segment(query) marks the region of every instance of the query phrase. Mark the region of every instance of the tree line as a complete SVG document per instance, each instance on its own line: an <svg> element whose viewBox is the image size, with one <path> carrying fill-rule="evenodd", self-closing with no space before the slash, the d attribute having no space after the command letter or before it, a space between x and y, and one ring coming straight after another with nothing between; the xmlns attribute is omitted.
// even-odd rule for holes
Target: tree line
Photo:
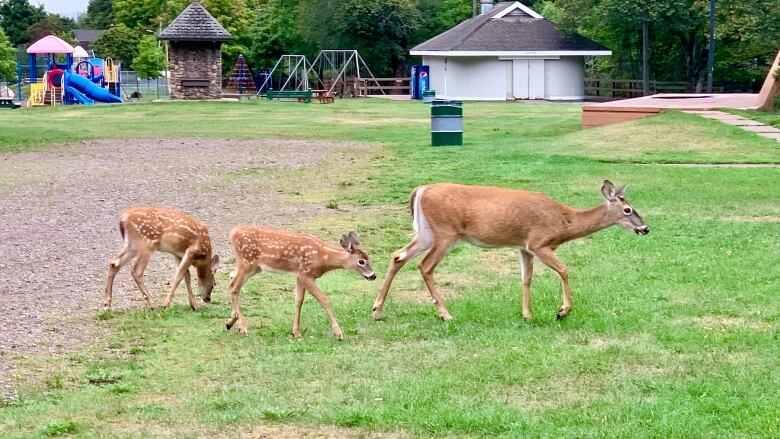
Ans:
<svg viewBox="0 0 780 439"><path fill-rule="evenodd" d="M471 17L474 0L200 0L213 16L235 37L223 47L223 67L228 72L240 53L244 55L252 69L271 68L281 54L302 54L313 58L320 49L357 49L377 76L407 76L409 65L419 61L408 55L409 49ZM642 77L642 28L648 28L649 78L664 81L686 81L690 86L700 85L706 76L709 0L524 0L526 4L557 24L565 32L577 32L613 49L612 57L599 57L588 63L588 75L636 79ZM153 33L160 31L187 6L190 0L90 0L87 11L76 21L46 12L24 0L0 0L0 26L7 37L6 46L22 46L49 32L72 41L72 29L77 26L107 30L92 47L97 51L131 66L142 51L138 64L156 68L160 59ZM717 0L715 82L743 88L755 88L765 74L780 45L780 0ZM3 52L3 38L0 34L0 57Z"/></svg>

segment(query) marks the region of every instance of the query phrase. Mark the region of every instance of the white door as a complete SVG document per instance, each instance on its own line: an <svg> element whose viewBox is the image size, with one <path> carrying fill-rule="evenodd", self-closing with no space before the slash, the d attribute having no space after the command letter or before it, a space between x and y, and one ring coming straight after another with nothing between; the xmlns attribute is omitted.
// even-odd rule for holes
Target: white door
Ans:
<svg viewBox="0 0 780 439"><path fill-rule="evenodd" d="M518 60L513 60L513 87L512 94L515 99L529 99L529 69L528 67L529 63L527 59L520 59Z"/></svg>
<svg viewBox="0 0 780 439"><path fill-rule="evenodd" d="M544 99L545 83L544 60L540 59L533 59L528 61L529 65L528 75L529 79L529 88L528 99Z"/></svg>
<svg viewBox="0 0 780 439"><path fill-rule="evenodd" d="M512 94L515 99L543 99L545 86L544 64L544 60L540 59L521 59L517 60L513 60L513 71Z"/></svg>

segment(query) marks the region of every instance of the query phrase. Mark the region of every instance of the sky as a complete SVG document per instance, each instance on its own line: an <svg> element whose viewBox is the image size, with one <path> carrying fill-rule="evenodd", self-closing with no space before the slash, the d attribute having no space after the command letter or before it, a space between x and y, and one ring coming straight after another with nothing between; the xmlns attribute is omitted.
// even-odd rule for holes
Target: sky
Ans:
<svg viewBox="0 0 780 439"><path fill-rule="evenodd" d="M72 18L77 14L86 10L89 0L31 0L30 4L39 4L43 5L46 11L60 14Z"/></svg>

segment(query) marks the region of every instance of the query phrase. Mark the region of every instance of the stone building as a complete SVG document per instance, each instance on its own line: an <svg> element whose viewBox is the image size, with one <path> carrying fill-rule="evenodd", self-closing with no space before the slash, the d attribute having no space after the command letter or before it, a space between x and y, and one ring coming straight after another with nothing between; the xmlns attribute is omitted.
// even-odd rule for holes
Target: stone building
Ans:
<svg viewBox="0 0 780 439"><path fill-rule="evenodd" d="M169 41L169 52L170 74L169 83L171 99L219 99L221 95L222 74L221 47L223 42L232 39L231 35L197 0L193 0L171 24L159 34L159 39Z"/></svg>

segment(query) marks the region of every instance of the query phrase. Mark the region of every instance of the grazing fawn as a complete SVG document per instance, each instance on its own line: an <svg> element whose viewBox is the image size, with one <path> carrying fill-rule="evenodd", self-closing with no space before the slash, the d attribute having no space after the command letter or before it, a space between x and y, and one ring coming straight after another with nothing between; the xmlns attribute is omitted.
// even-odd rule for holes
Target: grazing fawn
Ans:
<svg viewBox="0 0 780 439"><path fill-rule="evenodd" d="M343 339L343 333L332 311L330 303L325 295L317 286L316 280L327 272L337 269L353 269L368 280L373 280L377 277L371 267L368 256L361 248L356 234L352 232L342 236L339 246L321 240L315 236L272 229L256 226L239 226L230 231L229 240L237 260L237 268L231 273L229 286L232 303L232 314L226 325L228 331L238 321L240 334L247 335L247 327L245 319L240 310L238 298L240 290L249 277L262 271L293 274L297 279L295 293L295 313L292 331L295 338L301 338L300 317L305 292L308 291L323 307L330 321L334 335L339 340Z"/></svg>
<svg viewBox="0 0 780 439"><path fill-rule="evenodd" d="M190 306L193 311L197 309L196 300L192 292L189 269L191 265L195 267L200 287L200 295L204 302L209 303L214 285L214 274L219 262L219 256L213 255L208 229L186 214L173 210L160 208L140 207L130 209L123 214L119 224L119 229L125 245L115 259L110 261L108 268L108 276L104 304L106 308L111 308L113 280L122 267L136 257L137 259L132 271L132 276L148 305L153 308L155 304L145 285L143 275L152 254L157 251L173 254L179 264L172 282L170 290L162 306L169 307L175 290L184 277Z"/></svg>
<svg viewBox="0 0 780 439"><path fill-rule="evenodd" d="M534 256L557 273L562 280L563 304L557 315L558 320L565 317L572 309L567 267L555 256L554 250L565 242L591 234L615 224L643 235L649 234L649 228L623 195L626 187L615 188L611 181L604 181L601 191L607 202L591 209L576 209L563 204L542 193L515 190L493 187L472 186L444 183L415 188L411 193L410 204L413 219L414 237L408 245L394 253L388 272L373 307L373 318L380 319L389 288L397 272L411 259L423 252L428 251L419 265L420 272L441 318L447 320L452 319L433 281L432 273L437 265L457 241L464 240L481 247L516 247L520 249L523 292L522 315L527 321L532 318L530 298L530 290Z"/></svg>

